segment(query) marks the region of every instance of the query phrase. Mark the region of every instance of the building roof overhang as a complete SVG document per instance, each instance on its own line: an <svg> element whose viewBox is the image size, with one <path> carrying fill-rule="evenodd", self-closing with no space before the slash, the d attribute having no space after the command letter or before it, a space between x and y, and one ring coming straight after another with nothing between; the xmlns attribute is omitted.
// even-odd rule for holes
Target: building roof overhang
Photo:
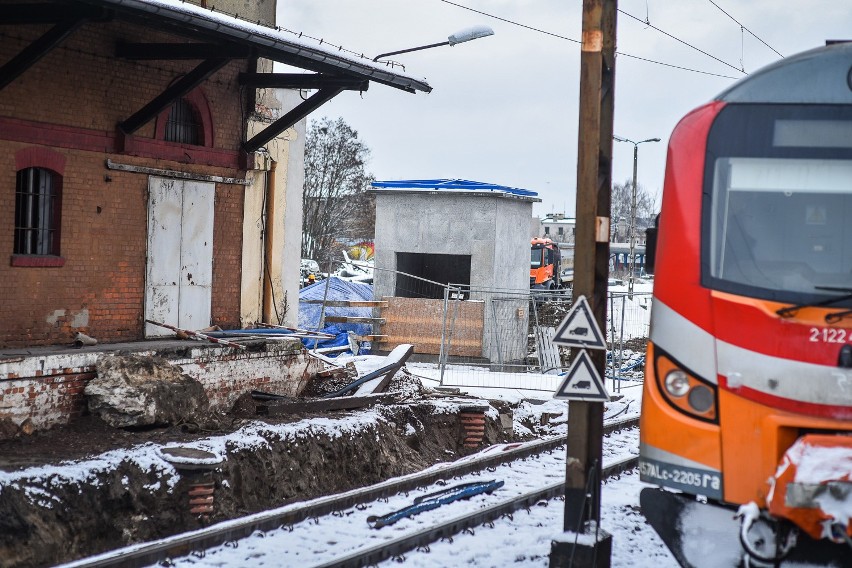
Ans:
<svg viewBox="0 0 852 568"><path fill-rule="evenodd" d="M312 75L289 73L241 73L239 79L241 84L250 87L317 89L309 98L242 145L246 152L253 152L344 90L366 90L370 81L411 92L430 92L431 88L426 81L388 66L318 42L314 45L297 34L241 20L235 17L178 0L55 0L40 2L0 2L0 25L53 24L50 28L13 58L0 66L0 90L7 86L84 24L101 24L119 20L175 35L193 43L118 43L115 48L115 57L134 60L201 60L198 65L173 83L141 109L120 123L118 128L125 134L133 133L169 106L233 60L263 58L316 73Z"/></svg>

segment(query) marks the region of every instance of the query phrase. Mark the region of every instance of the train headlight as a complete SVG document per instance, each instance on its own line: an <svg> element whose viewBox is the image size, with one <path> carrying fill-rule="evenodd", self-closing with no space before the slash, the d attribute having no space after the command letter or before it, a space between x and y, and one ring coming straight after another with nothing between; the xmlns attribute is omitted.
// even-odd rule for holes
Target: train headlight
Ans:
<svg viewBox="0 0 852 568"><path fill-rule="evenodd" d="M665 380L665 386L668 393L673 396L678 397L684 396L689 390L689 380L687 375L683 370L676 369L667 373Z"/></svg>
<svg viewBox="0 0 852 568"><path fill-rule="evenodd" d="M654 379L657 385L657 389L668 403L677 410L693 418L708 422L716 423L718 415L718 398L716 385L698 377L687 368L672 358L666 353L654 346Z"/></svg>
<svg viewBox="0 0 852 568"><path fill-rule="evenodd" d="M714 395L710 388L704 385L699 384L694 386L689 390L688 401L689 405L696 411L703 414L707 412L713 408L715 401Z"/></svg>

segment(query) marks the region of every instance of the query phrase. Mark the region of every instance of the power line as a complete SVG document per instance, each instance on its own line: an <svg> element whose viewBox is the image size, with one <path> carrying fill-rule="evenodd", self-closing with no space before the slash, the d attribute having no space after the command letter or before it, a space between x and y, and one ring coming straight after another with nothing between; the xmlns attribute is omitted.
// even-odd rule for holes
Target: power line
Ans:
<svg viewBox="0 0 852 568"><path fill-rule="evenodd" d="M784 56L763 40L759 37L737 20L730 14L722 8L712 0L707 0L712 4L718 9L741 27L741 29L747 32L779 56L783 58Z"/></svg>
<svg viewBox="0 0 852 568"><path fill-rule="evenodd" d="M740 78L734 77L722 74L698 70L649 59L621 52L616 52L618 55L630 58L632 58L665 66L707 75L736 80Z"/></svg>
<svg viewBox="0 0 852 568"><path fill-rule="evenodd" d="M543 30L501 17L447 0L438 0L444 3L488 17L513 25L533 31L575 43L582 44L581 41L554 33ZM699 70L681 66L633 55L623 52L617 50L616 54L630 58L641 60L647 62L682 70L697 73L735 80L736 77ZM732 68L742 72L742 69Z"/></svg>
<svg viewBox="0 0 852 568"><path fill-rule="evenodd" d="M737 67L681 39L633 15L628 13L621 9L618 9L618 12L625 15L681 43L711 58L740 72L745 73L743 69Z"/></svg>
<svg viewBox="0 0 852 568"><path fill-rule="evenodd" d="M445 3L473 12L507 23L541 33L561 39L580 44L582 44L581 41L543 30L500 17L492 14L481 11L447 0L439 0Z"/></svg>

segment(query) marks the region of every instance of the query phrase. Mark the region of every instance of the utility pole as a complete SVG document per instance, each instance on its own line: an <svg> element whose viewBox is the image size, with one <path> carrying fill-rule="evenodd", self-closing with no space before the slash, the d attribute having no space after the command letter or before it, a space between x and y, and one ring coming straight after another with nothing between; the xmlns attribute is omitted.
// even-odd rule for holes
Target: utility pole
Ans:
<svg viewBox="0 0 852 568"><path fill-rule="evenodd" d="M637 195L637 173L638 151L638 144L634 144L633 163L632 195L631 204L629 239L629 249L628 266L629 270L628 287L628 299L633 299L635 268L635 243L636 221Z"/></svg>
<svg viewBox="0 0 852 568"><path fill-rule="evenodd" d="M574 287L574 299L585 295L600 329L606 329L606 322L611 196L611 172L615 71L615 49L617 0L583 0L580 82L577 193L577 221ZM611 536L599 530L603 426L603 402L570 401L569 405L564 526L565 537L552 543L550 566L561 566L606 568L610 566ZM605 350L596 350L589 355L595 368L602 377L605 371ZM572 360L580 355L580 349L572 349ZM577 538L578 533L585 533L586 538Z"/></svg>
<svg viewBox="0 0 852 568"><path fill-rule="evenodd" d="M660 138L653 138L635 142L631 140L617 136L613 136L613 139L620 142L627 142L634 145L633 164L632 194L629 233L629 249L628 266L629 270L628 283L628 298L633 299L635 271L635 242L637 203L637 175L638 153L638 145L647 142L659 142Z"/></svg>

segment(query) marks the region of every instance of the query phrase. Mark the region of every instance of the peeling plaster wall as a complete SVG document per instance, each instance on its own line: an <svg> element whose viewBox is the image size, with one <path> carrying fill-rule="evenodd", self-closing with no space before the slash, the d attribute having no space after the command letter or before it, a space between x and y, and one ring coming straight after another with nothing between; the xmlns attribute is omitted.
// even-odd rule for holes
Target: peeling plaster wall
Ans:
<svg viewBox="0 0 852 568"><path fill-rule="evenodd" d="M289 137L286 177L282 171L278 173L279 179L286 180L286 187L283 193L286 209L284 213L283 239L281 253L282 262L280 271L283 290L287 300L287 309L284 315L285 325L295 327L298 323L298 297L300 281L300 272L303 202L303 193L305 173L305 143L307 119L303 119L288 131ZM278 94L284 108L289 109L293 108L302 102L299 91L278 90Z"/></svg>
<svg viewBox="0 0 852 568"><path fill-rule="evenodd" d="M182 346L165 349L144 349L144 345L113 352L80 352L33 356L6 357L0 360L0 427L0 436L7 435L16 428L27 432L46 429L66 423L86 412L84 387L95 375L98 358L127 353L163 357L202 384L210 400L211 408L227 411L241 394L257 389L294 397L303 390L308 380L321 370L321 363L306 353L298 340L268 342L264 351L248 352L217 345Z"/></svg>
<svg viewBox="0 0 852 568"><path fill-rule="evenodd" d="M241 306L241 322L244 327L262 321L263 287L267 269L271 277L274 308L270 310L273 321L267 323L279 323L290 326L297 326L301 249L302 215L302 198L304 179L304 150L307 119L303 119L266 144L267 162L262 166L265 171L257 172L253 186L246 189L246 205L244 215L244 237ZM259 89L257 118L249 122L249 137L266 128L270 123L302 102L298 91L279 89ZM274 202L270 211L273 216L272 247L273 253L268 266L264 266L264 195L273 160L275 164Z"/></svg>
<svg viewBox="0 0 852 568"><path fill-rule="evenodd" d="M260 171L251 171L249 175L253 183L245 188L245 194L243 224L243 243L241 273L240 316L240 323L242 328L249 327L262 320L263 268L264 243L263 238L263 216L264 194L266 183L266 172Z"/></svg>

